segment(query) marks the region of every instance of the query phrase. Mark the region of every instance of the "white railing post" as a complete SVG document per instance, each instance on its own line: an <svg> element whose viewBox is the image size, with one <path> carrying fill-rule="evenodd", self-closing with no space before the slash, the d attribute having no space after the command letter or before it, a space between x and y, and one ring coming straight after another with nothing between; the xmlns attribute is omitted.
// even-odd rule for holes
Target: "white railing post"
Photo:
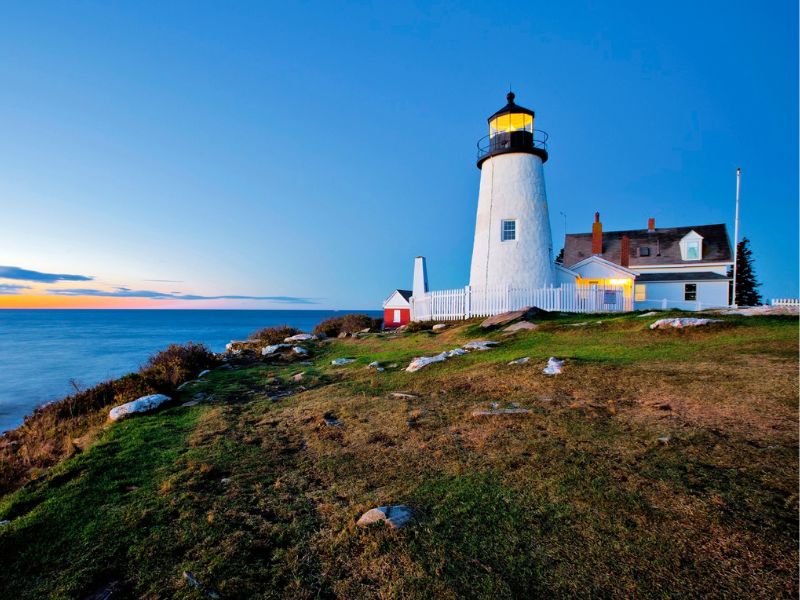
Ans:
<svg viewBox="0 0 800 600"><path fill-rule="evenodd" d="M464 318L468 320L471 316L471 286L467 284L464 288Z"/></svg>

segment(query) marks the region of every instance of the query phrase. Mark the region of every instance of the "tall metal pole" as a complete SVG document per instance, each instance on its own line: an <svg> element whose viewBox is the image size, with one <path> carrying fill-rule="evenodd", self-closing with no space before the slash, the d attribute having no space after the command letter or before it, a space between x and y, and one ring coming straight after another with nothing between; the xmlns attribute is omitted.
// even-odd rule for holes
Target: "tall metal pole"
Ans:
<svg viewBox="0 0 800 600"><path fill-rule="evenodd" d="M732 295L732 307L738 307L736 293L738 257L739 220L740 190L741 169L737 168L736 173L736 198L735 221L734 246L733 286Z"/></svg>

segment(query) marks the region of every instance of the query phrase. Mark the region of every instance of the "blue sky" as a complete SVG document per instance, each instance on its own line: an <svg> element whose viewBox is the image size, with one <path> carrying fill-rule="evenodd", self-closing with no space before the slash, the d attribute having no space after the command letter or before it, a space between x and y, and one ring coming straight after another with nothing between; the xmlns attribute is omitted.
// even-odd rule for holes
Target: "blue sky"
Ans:
<svg viewBox="0 0 800 600"><path fill-rule="evenodd" d="M536 110L538 127L550 133L550 158L545 168L556 251L562 245L565 213L569 232L587 231L597 209L607 230L643 227L652 215L661 227L726 222L732 236L736 166L743 167L741 231L751 242L766 297L798 295L798 3L778 0L767 3L745 2L293 3L7 3L0 23L0 264L41 273L90 277L79 284L60 282L62 294L83 290L169 301L183 297L190 306L334 308L376 308L393 288L410 286L413 256L427 255L432 288L459 287L468 279L479 176L475 163L475 142L486 133L486 117L500 107L511 84L520 104ZM21 292L45 283L8 279L0 293Z"/></svg>

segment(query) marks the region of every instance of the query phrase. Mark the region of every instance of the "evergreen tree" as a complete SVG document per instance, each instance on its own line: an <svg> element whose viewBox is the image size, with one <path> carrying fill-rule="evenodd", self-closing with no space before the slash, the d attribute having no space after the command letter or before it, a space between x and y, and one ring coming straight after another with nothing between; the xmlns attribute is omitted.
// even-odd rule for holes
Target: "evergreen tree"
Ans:
<svg viewBox="0 0 800 600"><path fill-rule="evenodd" d="M752 252L749 246L750 240L745 237L737 244L737 260L736 303L741 306L756 306L762 304L762 298L757 289L761 284L757 282L755 272L753 267L754 261L752 257ZM729 276L733 276L733 269L729 267Z"/></svg>
<svg viewBox="0 0 800 600"><path fill-rule="evenodd" d="M555 263L559 264L563 264L564 256L564 249L563 246L559 253L555 259Z"/></svg>

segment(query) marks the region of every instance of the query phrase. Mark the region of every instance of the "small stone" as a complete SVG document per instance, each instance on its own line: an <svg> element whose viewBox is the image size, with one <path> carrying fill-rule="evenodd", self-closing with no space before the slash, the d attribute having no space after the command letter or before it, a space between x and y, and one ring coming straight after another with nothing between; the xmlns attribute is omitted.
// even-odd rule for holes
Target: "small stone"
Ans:
<svg viewBox="0 0 800 600"><path fill-rule="evenodd" d="M355 362L355 359L349 358L338 358L333 360L332 359L331 364L334 366L341 366L349 364Z"/></svg>
<svg viewBox="0 0 800 600"><path fill-rule="evenodd" d="M413 520L414 516L413 510L409 507L404 505L396 505L392 506L382 506L371 509L363 514L358 520L356 524L362 527L381 522L392 528L399 529L404 527Z"/></svg>
<svg viewBox="0 0 800 600"><path fill-rule="evenodd" d="M198 405L201 402L198 400L193 400L185 402L180 406L183 407L190 407Z"/></svg>
<svg viewBox="0 0 800 600"><path fill-rule="evenodd" d="M534 330L538 329L538 325L525 321L521 321L506 327L503 331L507 333L514 333L518 331L529 330Z"/></svg>
<svg viewBox="0 0 800 600"><path fill-rule="evenodd" d="M326 426L341 426L342 423L336 417L333 413L328 412L323 415L323 420Z"/></svg>
<svg viewBox="0 0 800 600"><path fill-rule="evenodd" d="M282 344L277 344L269 345L261 349L261 354L264 356L268 356L274 354L283 349L292 347L288 344L280 343Z"/></svg>
<svg viewBox="0 0 800 600"><path fill-rule="evenodd" d="M229 478L222 478L219 482L223 485L228 485L231 481L231 479Z"/></svg>
<svg viewBox="0 0 800 600"><path fill-rule="evenodd" d="M301 333L285 338L284 341L286 343L291 343L296 342L307 341L316 339L316 336L309 334L305 333Z"/></svg>
<svg viewBox="0 0 800 600"><path fill-rule="evenodd" d="M349 337L347 332L340 332L337 336L337 338L342 339Z"/></svg>
<svg viewBox="0 0 800 600"><path fill-rule="evenodd" d="M498 342L490 341L471 341L465 344L464 344L463 348L469 350L480 350L480 351L492 349L493 347L498 345Z"/></svg>
<svg viewBox="0 0 800 600"><path fill-rule="evenodd" d="M530 361L530 357L523 357L511 361L507 364L510 365L520 365L528 363Z"/></svg>
<svg viewBox="0 0 800 600"><path fill-rule="evenodd" d="M432 326L432 331L436 332L439 331L446 329L449 325L441 323L440 324L436 324Z"/></svg>
<svg viewBox="0 0 800 600"><path fill-rule="evenodd" d="M201 378L210 373L210 370L207 369L202 371L198 374L198 378Z"/></svg>
<svg viewBox="0 0 800 600"><path fill-rule="evenodd" d="M554 375L559 374L562 372L565 362L564 360L558 359L554 357L549 357L547 365L544 370L543 368L543 373L549 375Z"/></svg>
<svg viewBox="0 0 800 600"><path fill-rule="evenodd" d="M387 368L398 368L399 365L396 363L392 363L388 365L387 364Z"/></svg>
<svg viewBox="0 0 800 600"><path fill-rule="evenodd" d="M402 392L392 392L390 395L393 397L403 399L413 399L417 398L417 396L413 394Z"/></svg>
<svg viewBox="0 0 800 600"><path fill-rule="evenodd" d="M295 346L293 347L292 348L292 352L297 355L301 356L305 356L308 355L308 350L300 346Z"/></svg>
<svg viewBox="0 0 800 600"><path fill-rule="evenodd" d="M377 367L376 370L376 372L384 372L385 370L385 368L381 367Z"/></svg>
<svg viewBox="0 0 800 600"><path fill-rule="evenodd" d="M377 368L381 365L380 364L378 361L374 361L368 364L368 368Z"/></svg>
<svg viewBox="0 0 800 600"><path fill-rule="evenodd" d="M672 437L668 435L663 437L659 437L657 441L662 444L667 444L671 442L672 438Z"/></svg>
<svg viewBox="0 0 800 600"><path fill-rule="evenodd" d="M370 333L370 328L368 327L359 331L359 333L363 334Z"/></svg>
<svg viewBox="0 0 800 600"><path fill-rule="evenodd" d="M304 372L300 372L292 376L292 380L296 382L299 382L303 380L304 376Z"/></svg>
<svg viewBox="0 0 800 600"><path fill-rule="evenodd" d="M650 311L636 316L638 317L636 318L640 318L654 316L658 314L658 313L654 311Z"/></svg>

